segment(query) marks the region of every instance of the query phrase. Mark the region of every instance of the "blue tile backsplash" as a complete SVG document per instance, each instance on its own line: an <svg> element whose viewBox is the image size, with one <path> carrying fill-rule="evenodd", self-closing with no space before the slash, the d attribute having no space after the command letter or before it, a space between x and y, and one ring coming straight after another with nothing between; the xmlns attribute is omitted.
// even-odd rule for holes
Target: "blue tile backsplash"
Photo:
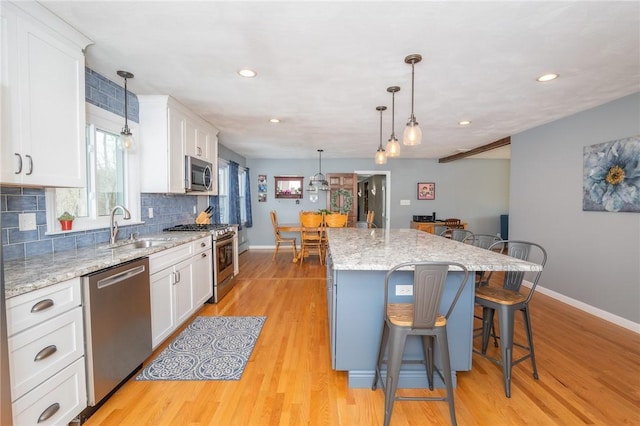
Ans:
<svg viewBox="0 0 640 426"><path fill-rule="evenodd" d="M46 235L46 208L44 200L44 188L31 188L7 187L1 186L0 190L2 246L4 260L26 259L35 256L69 250L79 249L97 244L107 243L109 239L109 229L103 229L73 232L51 235ZM141 219L145 224L127 226L125 221L121 221L120 238L126 238L132 233L143 235L159 233L165 228L179 224L190 223L194 221L193 210L197 202L196 197L184 195L142 193L141 198ZM37 230L29 231L19 231L18 216L22 213L36 213L36 220ZM154 218L148 218L148 210L151 206L154 211Z"/></svg>
<svg viewBox="0 0 640 426"><path fill-rule="evenodd" d="M44 188L0 186L1 237L3 258L7 260L24 259L40 255L76 249L109 242L109 229L72 232L46 236L46 205ZM184 195L143 193L140 200L142 225L126 226L126 222L121 222L120 238L126 238L132 233L143 235L161 232L165 228L179 224L194 222L193 210L198 198ZM86 83L85 90L87 102L124 117L124 88L86 67L85 72ZM37 230L20 232L18 215L22 213L35 213ZM128 119L139 123L139 107L137 97L128 90ZM149 206L154 209L154 218L148 218Z"/></svg>

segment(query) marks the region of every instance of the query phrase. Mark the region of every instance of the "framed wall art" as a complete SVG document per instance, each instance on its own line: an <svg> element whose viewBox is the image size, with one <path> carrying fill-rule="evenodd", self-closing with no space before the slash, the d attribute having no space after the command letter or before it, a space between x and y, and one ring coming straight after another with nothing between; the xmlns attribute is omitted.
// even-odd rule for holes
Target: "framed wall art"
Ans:
<svg viewBox="0 0 640 426"><path fill-rule="evenodd" d="M417 200L435 200L435 183L429 182L422 182L417 184Z"/></svg>
<svg viewBox="0 0 640 426"><path fill-rule="evenodd" d="M583 172L583 211L623 212L640 212L640 136L626 138L584 147L583 159L584 163Z"/></svg>

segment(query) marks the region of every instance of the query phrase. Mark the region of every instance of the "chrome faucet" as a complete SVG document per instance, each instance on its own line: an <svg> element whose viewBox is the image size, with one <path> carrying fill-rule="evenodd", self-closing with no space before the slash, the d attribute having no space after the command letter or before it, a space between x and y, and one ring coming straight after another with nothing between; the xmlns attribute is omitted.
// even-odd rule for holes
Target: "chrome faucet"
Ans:
<svg viewBox="0 0 640 426"><path fill-rule="evenodd" d="M121 209L123 212L123 219L126 220L132 219L130 213L124 206L117 205L111 210L110 217L110 244L115 244L118 232L118 224L115 220L115 214L118 209Z"/></svg>

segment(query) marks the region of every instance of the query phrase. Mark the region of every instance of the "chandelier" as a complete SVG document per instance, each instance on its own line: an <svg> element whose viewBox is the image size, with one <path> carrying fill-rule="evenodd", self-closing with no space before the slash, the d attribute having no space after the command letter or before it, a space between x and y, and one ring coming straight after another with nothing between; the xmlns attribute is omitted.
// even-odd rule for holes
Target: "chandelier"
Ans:
<svg viewBox="0 0 640 426"><path fill-rule="evenodd" d="M307 188L308 191L315 191L318 189L323 191L327 191L330 189L327 181L324 174L322 174L321 167L321 157L323 150L321 149L316 150L319 154L319 172L312 176L310 180L309 184Z"/></svg>

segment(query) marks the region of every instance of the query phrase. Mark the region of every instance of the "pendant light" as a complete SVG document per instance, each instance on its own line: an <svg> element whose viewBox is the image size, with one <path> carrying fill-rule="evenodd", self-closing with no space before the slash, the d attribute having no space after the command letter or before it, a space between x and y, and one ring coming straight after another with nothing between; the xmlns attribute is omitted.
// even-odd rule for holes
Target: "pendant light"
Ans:
<svg viewBox="0 0 640 426"><path fill-rule="evenodd" d="M384 149L382 146L382 112L388 108L385 106L379 106L375 108L380 112L380 138L379 147L375 155L375 164L386 164L387 157Z"/></svg>
<svg viewBox="0 0 640 426"><path fill-rule="evenodd" d="M321 171L321 157L323 150L321 149L316 150L319 154L319 172L312 176L310 180L309 184L307 188L308 191L315 191L318 189L323 191L327 191L330 189L327 181L325 177Z"/></svg>
<svg viewBox="0 0 640 426"><path fill-rule="evenodd" d="M386 151L387 157L398 157L400 154L400 145L395 135L395 127L394 123L395 119L395 93L399 91L400 87L396 86L392 86L387 88L388 92L392 93L392 129L391 134L386 147Z"/></svg>
<svg viewBox="0 0 640 426"><path fill-rule="evenodd" d="M422 56L419 54L413 54L407 56L404 63L411 64L412 68L411 104L411 114L403 135L403 144L408 146L421 144L422 134L414 114L414 65L422 60Z"/></svg>
<svg viewBox="0 0 640 426"><path fill-rule="evenodd" d="M132 149L133 145L133 136L128 126L128 107L127 84L127 79L133 78L134 76L131 72L119 70L117 73L120 77L124 78L124 108L125 124L121 132L123 140L123 145L126 150Z"/></svg>

